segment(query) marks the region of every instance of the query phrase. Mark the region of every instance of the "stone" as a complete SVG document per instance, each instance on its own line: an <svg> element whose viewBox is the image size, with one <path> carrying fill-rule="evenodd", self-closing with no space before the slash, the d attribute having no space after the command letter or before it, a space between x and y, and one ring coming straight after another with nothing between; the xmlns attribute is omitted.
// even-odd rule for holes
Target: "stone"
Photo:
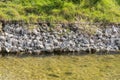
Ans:
<svg viewBox="0 0 120 80"><path fill-rule="evenodd" d="M33 29L33 33L36 35L39 33L36 29Z"/></svg>
<svg viewBox="0 0 120 80"><path fill-rule="evenodd" d="M120 51L120 38L115 40L115 44L119 49Z"/></svg>
<svg viewBox="0 0 120 80"><path fill-rule="evenodd" d="M87 38L83 38L82 41L84 44L89 44L89 40Z"/></svg>
<svg viewBox="0 0 120 80"><path fill-rule="evenodd" d="M113 24L112 29L114 33L118 33L118 30Z"/></svg>
<svg viewBox="0 0 120 80"><path fill-rule="evenodd" d="M15 31L17 33L19 33L20 32L22 28L21 27L17 27Z"/></svg>
<svg viewBox="0 0 120 80"><path fill-rule="evenodd" d="M0 41L5 41L6 40L5 36L0 36Z"/></svg>
<svg viewBox="0 0 120 80"><path fill-rule="evenodd" d="M2 47L5 47L5 51L7 52L22 51L33 53L38 53L41 51L46 51L50 52L55 50L56 49L59 51L69 51L73 52L75 51L79 52L84 51L93 52L105 50L109 51L111 50L116 51L120 50L120 28L115 26L110 27L110 26L103 29L99 29L97 30L95 35L92 35L92 36L86 33L82 33L81 29L80 31L79 31L76 26L70 27L63 28L62 27L60 31L55 31L54 27L49 29L53 29L51 33L49 30L48 24L46 28L45 24L43 27L41 27L33 29L33 32L28 30L26 29L28 28L20 27L22 26L12 24L12 25L7 24L4 28L5 32L0 34L0 46L2 50ZM69 31L68 32L68 28L71 30Z"/></svg>
<svg viewBox="0 0 120 80"><path fill-rule="evenodd" d="M18 47L18 50L22 52L23 51L25 50L21 47Z"/></svg>

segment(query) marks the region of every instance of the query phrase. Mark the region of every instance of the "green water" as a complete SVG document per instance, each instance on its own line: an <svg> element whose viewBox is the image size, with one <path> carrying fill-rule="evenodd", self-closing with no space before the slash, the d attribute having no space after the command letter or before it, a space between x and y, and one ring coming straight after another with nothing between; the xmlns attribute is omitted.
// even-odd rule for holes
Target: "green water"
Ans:
<svg viewBox="0 0 120 80"><path fill-rule="evenodd" d="M0 80L119 80L120 78L120 55L118 54L116 55L93 55L75 56L59 56L41 57L25 57L21 58L17 57L13 57L7 56L9 57L0 58Z"/></svg>

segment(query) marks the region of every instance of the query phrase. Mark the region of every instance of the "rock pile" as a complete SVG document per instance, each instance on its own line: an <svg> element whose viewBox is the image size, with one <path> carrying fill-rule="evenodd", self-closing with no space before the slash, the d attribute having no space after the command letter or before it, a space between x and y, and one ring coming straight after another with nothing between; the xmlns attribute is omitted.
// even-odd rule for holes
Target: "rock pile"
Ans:
<svg viewBox="0 0 120 80"><path fill-rule="evenodd" d="M86 33L84 33L76 27L76 28L69 30L66 28L57 29L57 30L49 26L45 25L43 26L37 25L38 27L32 30L32 31L18 24L6 24L4 28L3 27L4 32L1 32L0 35L0 51L4 51L3 50L9 53L10 52L25 52L33 54L31 53L36 53L40 54L42 52L49 52L60 51L67 52L65 51L72 52L80 52L82 51L94 53L94 52L107 51L105 52L114 51L119 51L120 49L120 27L110 26L103 29L101 29L99 28L94 35L90 35ZM57 28L61 27L63 26L60 26Z"/></svg>

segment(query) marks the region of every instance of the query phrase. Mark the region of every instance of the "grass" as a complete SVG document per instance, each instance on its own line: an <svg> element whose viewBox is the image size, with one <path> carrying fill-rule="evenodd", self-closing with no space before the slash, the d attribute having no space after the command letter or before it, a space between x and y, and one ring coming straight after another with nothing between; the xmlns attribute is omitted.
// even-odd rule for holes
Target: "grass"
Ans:
<svg viewBox="0 0 120 80"><path fill-rule="evenodd" d="M120 55L118 54L114 55L93 55L69 56L59 56L41 57L23 57L25 58L11 57L9 56L5 58L0 58L0 80L119 80L120 78Z"/></svg>
<svg viewBox="0 0 120 80"><path fill-rule="evenodd" d="M51 22L72 22L79 21L100 22L104 22L119 23L120 21L120 1L118 0L1 0L0 3L0 19L3 20L9 21L14 20L22 20L28 22L44 22L42 21Z"/></svg>

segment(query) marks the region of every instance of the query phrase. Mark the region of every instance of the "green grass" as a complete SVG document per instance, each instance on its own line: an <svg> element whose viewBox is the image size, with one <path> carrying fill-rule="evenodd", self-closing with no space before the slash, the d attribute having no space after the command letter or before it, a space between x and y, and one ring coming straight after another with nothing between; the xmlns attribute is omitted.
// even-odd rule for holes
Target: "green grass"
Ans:
<svg viewBox="0 0 120 80"><path fill-rule="evenodd" d="M120 80L120 55L118 54L114 55L90 55L72 56L59 56L41 57L23 57L25 58L12 57L0 58L0 80Z"/></svg>
<svg viewBox="0 0 120 80"><path fill-rule="evenodd" d="M4 1L0 1L0 19L3 20L23 20L27 22L38 22L42 21L57 22L67 22L82 21L99 22L106 22L119 23L120 21L120 1L118 0L2 0Z"/></svg>

